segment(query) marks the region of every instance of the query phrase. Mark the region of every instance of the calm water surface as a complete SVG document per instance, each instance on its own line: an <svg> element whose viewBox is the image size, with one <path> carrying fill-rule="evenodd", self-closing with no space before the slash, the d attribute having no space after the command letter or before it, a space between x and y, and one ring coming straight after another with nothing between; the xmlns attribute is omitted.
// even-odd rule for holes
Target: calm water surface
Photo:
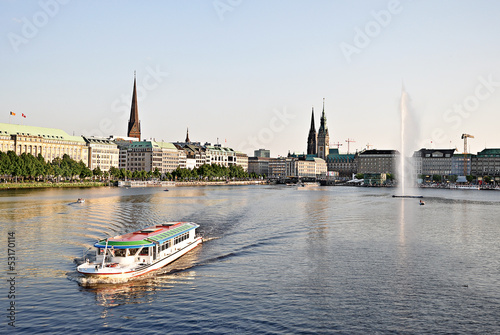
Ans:
<svg viewBox="0 0 500 335"><path fill-rule="evenodd" d="M182 334L389 334L471 334L500 333L500 191L422 190L427 205L419 207L417 199L396 199L391 197L395 190L339 187L295 188L271 186L225 187L172 188L169 193L157 188L121 189L113 188L0 191L1 271L2 332L66 334L107 333ZM131 231L165 220L185 220L197 222L206 241L202 246L152 276L117 284L88 284L75 270L75 259L98 239ZM16 328L8 327L7 238L8 232L15 232L16 272ZM74 202L80 197L88 199L83 205Z"/></svg>

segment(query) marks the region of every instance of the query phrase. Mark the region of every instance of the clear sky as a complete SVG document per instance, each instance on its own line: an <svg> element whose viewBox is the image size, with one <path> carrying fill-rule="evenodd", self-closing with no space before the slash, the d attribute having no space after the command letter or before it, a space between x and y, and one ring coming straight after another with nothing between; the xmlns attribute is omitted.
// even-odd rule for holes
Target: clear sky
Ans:
<svg viewBox="0 0 500 335"><path fill-rule="evenodd" d="M135 70L139 89L139 113L143 137L167 141L182 141L189 126L190 140L223 144L253 155L253 149L266 148L275 156L305 151L313 106L317 128L324 99L331 144L341 142L340 152L347 152L347 139L351 139L350 152L365 148L368 143L379 149L400 149L400 99L403 84L411 99L416 147L463 149L462 132L476 136L469 140L471 152L500 146L500 42L500 1L446 1L220 0L160 1L0 0L0 122L9 123L9 112L16 112L10 123L59 128L76 135L126 135Z"/></svg>

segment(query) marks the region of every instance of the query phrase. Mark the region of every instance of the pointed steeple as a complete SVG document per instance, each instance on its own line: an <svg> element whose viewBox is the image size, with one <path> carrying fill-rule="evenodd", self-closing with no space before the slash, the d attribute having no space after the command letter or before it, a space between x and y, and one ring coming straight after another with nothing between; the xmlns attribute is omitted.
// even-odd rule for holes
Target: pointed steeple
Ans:
<svg viewBox="0 0 500 335"><path fill-rule="evenodd" d="M327 155L328 157L329 151L329 137L328 128L326 124L325 105L325 100L323 97L323 108L322 115L320 121L320 126L318 131L317 140L317 151L318 157L326 160Z"/></svg>
<svg viewBox="0 0 500 335"><path fill-rule="evenodd" d="M312 108L311 123L311 125L308 137L307 146L307 154L316 155L317 149L317 137L315 128L314 117L314 108Z"/></svg>
<svg viewBox="0 0 500 335"><path fill-rule="evenodd" d="M187 127L186 139L185 140L186 143L190 143L189 135L189 131Z"/></svg>
<svg viewBox="0 0 500 335"><path fill-rule="evenodd" d="M313 130L315 131L314 114L314 107L312 107L311 123L310 131Z"/></svg>
<svg viewBox="0 0 500 335"><path fill-rule="evenodd" d="M138 113L137 95L136 82L136 74L134 70L134 78L133 93L131 105L130 119L129 120L127 137L134 137L138 139L140 141L141 136L140 123Z"/></svg>
<svg viewBox="0 0 500 335"><path fill-rule="evenodd" d="M320 121L320 127L318 132L318 136L321 133L326 133L328 136L328 129L326 123L325 106L325 98L323 98L323 106L322 115Z"/></svg>

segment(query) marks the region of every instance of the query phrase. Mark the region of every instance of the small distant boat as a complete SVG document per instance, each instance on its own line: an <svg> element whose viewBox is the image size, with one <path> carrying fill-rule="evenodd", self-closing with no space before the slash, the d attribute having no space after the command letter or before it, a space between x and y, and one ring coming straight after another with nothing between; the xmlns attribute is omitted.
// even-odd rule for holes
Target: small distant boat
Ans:
<svg viewBox="0 0 500 335"><path fill-rule="evenodd" d="M166 192L170 190L166 189L163 191L167 191Z"/></svg>
<svg viewBox="0 0 500 335"><path fill-rule="evenodd" d="M454 185L450 185L450 189L454 189L471 190L480 190L480 186L479 185L461 184L456 184Z"/></svg>
<svg viewBox="0 0 500 335"><path fill-rule="evenodd" d="M85 199L83 198L78 198L77 203L84 203L85 201Z"/></svg>
<svg viewBox="0 0 500 335"><path fill-rule="evenodd" d="M85 276L97 278L113 278L126 279L140 276L163 267L177 259L202 243L202 237L195 234L195 230L199 225L192 222L167 222L122 235L101 240L94 244L96 255L93 263L88 259L82 264L77 267L77 271Z"/></svg>
<svg viewBox="0 0 500 335"><path fill-rule="evenodd" d="M425 202L421 200L420 199L419 205L425 205Z"/></svg>

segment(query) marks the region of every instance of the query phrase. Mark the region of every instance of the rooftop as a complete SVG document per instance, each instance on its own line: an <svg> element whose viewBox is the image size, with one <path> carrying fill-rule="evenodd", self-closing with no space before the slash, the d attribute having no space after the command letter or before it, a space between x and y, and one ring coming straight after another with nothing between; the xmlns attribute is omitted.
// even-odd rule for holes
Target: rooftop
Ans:
<svg viewBox="0 0 500 335"><path fill-rule="evenodd" d="M21 125L12 124L0 123L0 135L16 135L37 136L48 139L77 142L83 143L84 145L85 141L82 136L74 136L70 135L63 130L54 128L48 128L31 126Z"/></svg>

